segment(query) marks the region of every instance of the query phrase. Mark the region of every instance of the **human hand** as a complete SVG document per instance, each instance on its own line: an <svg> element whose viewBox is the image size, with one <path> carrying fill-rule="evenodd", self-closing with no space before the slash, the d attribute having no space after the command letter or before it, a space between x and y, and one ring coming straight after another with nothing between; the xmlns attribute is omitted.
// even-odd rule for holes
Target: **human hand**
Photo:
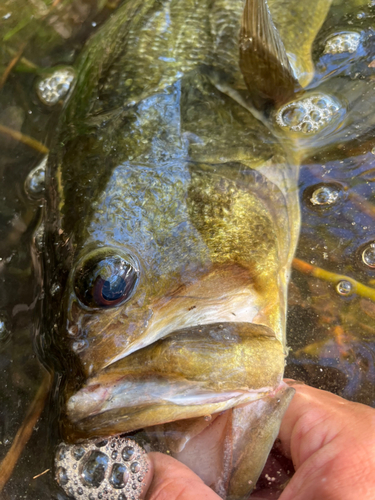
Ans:
<svg viewBox="0 0 375 500"><path fill-rule="evenodd" d="M296 389L296 393L284 417L279 434L282 449L284 454L292 459L296 472L278 500L352 500L356 497L360 500L375 500L375 410L367 406L345 400L328 392L319 390L293 381L288 382ZM150 453L149 457L153 467L154 475L151 485L146 495L146 500L219 500L220 497L204 484L202 480L188 468L171 457L158 453Z"/></svg>
<svg viewBox="0 0 375 500"><path fill-rule="evenodd" d="M365 405L350 402L331 393L290 381L288 382L296 389L296 393L283 419L279 435L284 454L292 459L296 472L278 500L352 500L356 498L360 500L375 500L375 410Z"/></svg>

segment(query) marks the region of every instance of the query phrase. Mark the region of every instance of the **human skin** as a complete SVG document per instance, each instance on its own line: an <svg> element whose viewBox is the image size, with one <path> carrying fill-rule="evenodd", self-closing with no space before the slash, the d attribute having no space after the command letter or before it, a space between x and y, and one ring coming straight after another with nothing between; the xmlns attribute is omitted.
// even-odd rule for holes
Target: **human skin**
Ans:
<svg viewBox="0 0 375 500"><path fill-rule="evenodd" d="M375 410L365 405L350 402L331 393L289 380L288 383L296 389L296 393L283 419L279 435L282 450L286 456L292 459L296 472L278 500L375 500ZM146 500L220 500L218 496L208 487L189 469L169 456L158 453L149 453L149 459L151 463L150 472L153 478L145 496Z"/></svg>

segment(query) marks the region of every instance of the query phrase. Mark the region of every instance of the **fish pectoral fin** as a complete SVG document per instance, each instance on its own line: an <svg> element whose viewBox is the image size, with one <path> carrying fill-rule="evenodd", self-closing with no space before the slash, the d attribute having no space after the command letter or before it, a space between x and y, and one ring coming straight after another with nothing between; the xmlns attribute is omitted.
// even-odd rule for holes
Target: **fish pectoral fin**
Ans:
<svg viewBox="0 0 375 500"><path fill-rule="evenodd" d="M282 382L274 395L270 395L257 401L234 408L232 413L231 468L228 475L229 480L227 500L244 499L248 497L255 485L263 469L274 442L278 434L282 419L294 394L295 390Z"/></svg>
<svg viewBox="0 0 375 500"><path fill-rule="evenodd" d="M294 76L284 45L271 17L266 0L246 0L242 21L239 44L240 50L240 67L246 84L251 93L251 99L255 108L265 112L269 107L278 107L290 100L297 90L301 88L299 82Z"/></svg>

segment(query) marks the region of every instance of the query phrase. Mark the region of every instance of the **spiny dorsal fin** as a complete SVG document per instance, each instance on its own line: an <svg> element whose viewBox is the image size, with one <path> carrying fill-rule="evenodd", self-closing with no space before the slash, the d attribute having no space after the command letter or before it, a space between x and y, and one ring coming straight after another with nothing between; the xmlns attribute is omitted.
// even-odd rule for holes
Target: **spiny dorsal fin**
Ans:
<svg viewBox="0 0 375 500"><path fill-rule="evenodd" d="M283 43L271 17L266 0L246 0L243 16L240 37L240 67L246 84L251 93L251 99L256 108L263 111L270 107L278 107L291 99L300 86L293 74Z"/></svg>

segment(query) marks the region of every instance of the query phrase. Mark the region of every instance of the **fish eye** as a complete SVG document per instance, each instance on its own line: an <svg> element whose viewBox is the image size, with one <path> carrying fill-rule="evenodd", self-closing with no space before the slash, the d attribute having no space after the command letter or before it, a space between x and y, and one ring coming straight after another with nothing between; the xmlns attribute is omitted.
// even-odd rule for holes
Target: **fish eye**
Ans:
<svg viewBox="0 0 375 500"><path fill-rule="evenodd" d="M134 263L131 263L129 258L122 256L116 252L108 252L108 250L89 254L76 269L74 280L74 290L77 297L83 304L91 308L108 308L116 306L124 302L130 298L135 290L139 275L139 273Z"/></svg>

